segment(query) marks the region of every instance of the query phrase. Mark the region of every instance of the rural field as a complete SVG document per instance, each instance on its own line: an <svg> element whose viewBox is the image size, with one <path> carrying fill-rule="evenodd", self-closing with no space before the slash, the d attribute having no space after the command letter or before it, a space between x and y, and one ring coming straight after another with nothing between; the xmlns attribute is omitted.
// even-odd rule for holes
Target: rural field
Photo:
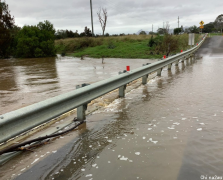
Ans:
<svg viewBox="0 0 223 180"><path fill-rule="evenodd" d="M56 50L58 54L65 54L70 56L79 57L84 57L86 56L96 58L138 58L142 59L161 58L166 52L169 47L171 48L170 53L170 54L174 54L180 52L181 50L185 50L189 48L188 43L188 34L181 35L166 35L169 37L164 36L140 35L113 36L107 37L95 37L97 38L92 37L72 38L56 40L55 42ZM201 37L198 33L197 35L196 33L195 42L199 41ZM152 38L154 43L151 46L150 42ZM171 47L174 45L174 48Z"/></svg>

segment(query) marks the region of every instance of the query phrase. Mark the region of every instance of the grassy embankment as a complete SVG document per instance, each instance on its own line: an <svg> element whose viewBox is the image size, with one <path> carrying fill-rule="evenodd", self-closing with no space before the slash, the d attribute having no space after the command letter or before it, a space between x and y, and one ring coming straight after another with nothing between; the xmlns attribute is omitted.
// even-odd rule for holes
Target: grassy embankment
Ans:
<svg viewBox="0 0 223 180"><path fill-rule="evenodd" d="M210 33L210 36L223 36L223 33Z"/></svg>
<svg viewBox="0 0 223 180"><path fill-rule="evenodd" d="M161 58L164 54L155 51L156 47L149 47L148 45L151 35L128 35L130 36L107 37L100 37L94 38L90 37L86 38L87 37L79 38L72 38L60 40L56 40L55 43L58 54L65 53L68 55L76 57L80 57L87 56L95 58L103 58L101 57L110 58L137 58L142 59ZM175 53L180 52L181 49L185 50L189 48L188 43L188 34L173 36L173 38L178 38L178 44L179 42L178 48L175 52L171 52L171 55ZM199 35L196 35L196 43L199 39Z"/></svg>

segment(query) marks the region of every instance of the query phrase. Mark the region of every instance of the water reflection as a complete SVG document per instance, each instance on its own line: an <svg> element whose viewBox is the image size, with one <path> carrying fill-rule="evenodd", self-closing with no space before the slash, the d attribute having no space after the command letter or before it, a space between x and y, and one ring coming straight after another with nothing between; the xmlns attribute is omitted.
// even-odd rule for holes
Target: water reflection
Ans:
<svg viewBox="0 0 223 180"><path fill-rule="evenodd" d="M11 91L16 90L17 88L16 77L16 73L13 65L13 61L11 60L7 60L3 59L5 60L0 60L0 72L1 76L0 81L0 92L1 96L3 96L6 90Z"/></svg>
<svg viewBox="0 0 223 180"><path fill-rule="evenodd" d="M185 69L185 65L184 61L182 61L181 66L181 70L184 70Z"/></svg>
<svg viewBox="0 0 223 180"><path fill-rule="evenodd" d="M175 73L176 75L180 73L180 69L179 66L175 66Z"/></svg>
<svg viewBox="0 0 223 180"><path fill-rule="evenodd" d="M47 98L49 93L58 89L59 89L58 76L56 65L56 58L41 58L37 59L8 59L0 61L0 72L1 76L0 83L0 95L1 93L0 106L1 111L0 113L4 113L19 107L23 107L28 105L40 101L43 97Z"/></svg>
<svg viewBox="0 0 223 180"><path fill-rule="evenodd" d="M118 71L125 69L126 65L130 65L132 70L133 69L140 67L142 63L149 62L153 62L156 60L113 59L106 59L102 65L101 59L93 59L87 58L84 60L80 60L79 58L63 57L57 57L59 58L18 59L0 60L0 96L1 94L0 103L0 114L1 114L41 101L70 91L75 90L76 85L87 83L93 83L110 77L118 74Z"/></svg>

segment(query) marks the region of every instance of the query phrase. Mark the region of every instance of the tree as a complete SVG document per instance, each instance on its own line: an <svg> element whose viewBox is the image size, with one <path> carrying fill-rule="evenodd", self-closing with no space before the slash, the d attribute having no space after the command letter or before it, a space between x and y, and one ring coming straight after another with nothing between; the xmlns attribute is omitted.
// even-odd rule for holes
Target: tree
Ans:
<svg viewBox="0 0 223 180"><path fill-rule="evenodd" d="M158 34L165 34L166 33L166 29L164 28L159 28L157 31Z"/></svg>
<svg viewBox="0 0 223 180"><path fill-rule="evenodd" d="M87 29L87 25L84 30L84 32L80 33L80 37L91 37L92 35L92 33L90 29L88 27Z"/></svg>
<svg viewBox="0 0 223 180"><path fill-rule="evenodd" d="M157 33L150 31L149 34L151 35L155 35Z"/></svg>
<svg viewBox="0 0 223 180"><path fill-rule="evenodd" d="M102 34L104 37L104 34L107 22L107 17L108 17L106 8L100 8L98 12L97 13L99 20L100 23L102 28Z"/></svg>
<svg viewBox="0 0 223 180"><path fill-rule="evenodd" d="M188 28L185 29L185 32L188 33L199 33L199 28L198 27L194 25L195 26L192 26Z"/></svg>
<svg viewBox="0 0 223 180"><path fill-rule="evenodd" d="M67 34L65 30L57 30L55 34L55 38L58 39L63 39L67 38Z"/></svg>
<svg viewBox="0 0 223 180"><path fill-rule="evenodd" d="M174 30L174 34L178 34L177 35L182 32L182 28L175 28Z"/></svg>
<svg viewBox="0 0 223 180"><path fill-rule="evenodd" d="M146 35L146 32L144 31L142 31L138 34L141 35Z"/></svg>
<svg viewBox="0 0 223 180"><path fill-rule="evenodd" d="M84 30L85 36L90 37L92 36L92 33L90 29L88 27L87 29L87 25Z"/></svg>
<svg viewBox="0 0 223 180"><path fill-rule="evenodd" d="M8 5L4 2L1 2L1 0L0 1L0 57L8 57L9 53L9 50L12 39L11 32L12 28L13 30L14 24L14 17L11 17L10 12L8 9Z"/></svg>
<svg viewBox="0 0 223 180"><path fill-rule="evenodd" d="M204 25L204 30L203 28L202 32L207 33L209 33L215 31L214 22L210 22L210 23Z"/></svg>
<svg viewBox="0 0 223 180"><path fill-rule="evenodd" d="M223 24L223 14L222 14L220 15L216 18L216 19L214 23L216 29L220 29L222 34Z"/></svg>
<svg viewBox="0 0 223 180"><path fill-rule="evenodd" d="M41 22L36 26L24 26L19 32L16 37L16 56L19 57L27 58L34 57L40 57L55 56L55 52L54 39L55 30L53 26L50 22L46 20L47 21Z"/></svg>

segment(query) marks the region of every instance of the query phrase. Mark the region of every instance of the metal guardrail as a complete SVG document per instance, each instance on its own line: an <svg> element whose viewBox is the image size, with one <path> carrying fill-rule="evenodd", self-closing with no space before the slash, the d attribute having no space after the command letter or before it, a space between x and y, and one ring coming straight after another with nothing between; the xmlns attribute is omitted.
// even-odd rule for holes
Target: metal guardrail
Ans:
<svg viewBox="0 0 223 180"><path fill-rule="evenodd" d="M167 58L164 60L153 63L127 72L108 79L104 80L98 82L75 90L40 102L5 114L0 115L0 143L2 143L37 126L47 122L77 107L86 106L87 103L107 93L119 88L119 93L120 97L124 96L124 93L126 85L131 82L142 77L144 83L147 78L149 74L157 71L160 75L163 68L167 66L170 68L173 63L178 63L182 59L188 58L192 56L195 51L199 48L206 38L206 34L199 43L194 47L188 50L183 52Z"/></svg>

